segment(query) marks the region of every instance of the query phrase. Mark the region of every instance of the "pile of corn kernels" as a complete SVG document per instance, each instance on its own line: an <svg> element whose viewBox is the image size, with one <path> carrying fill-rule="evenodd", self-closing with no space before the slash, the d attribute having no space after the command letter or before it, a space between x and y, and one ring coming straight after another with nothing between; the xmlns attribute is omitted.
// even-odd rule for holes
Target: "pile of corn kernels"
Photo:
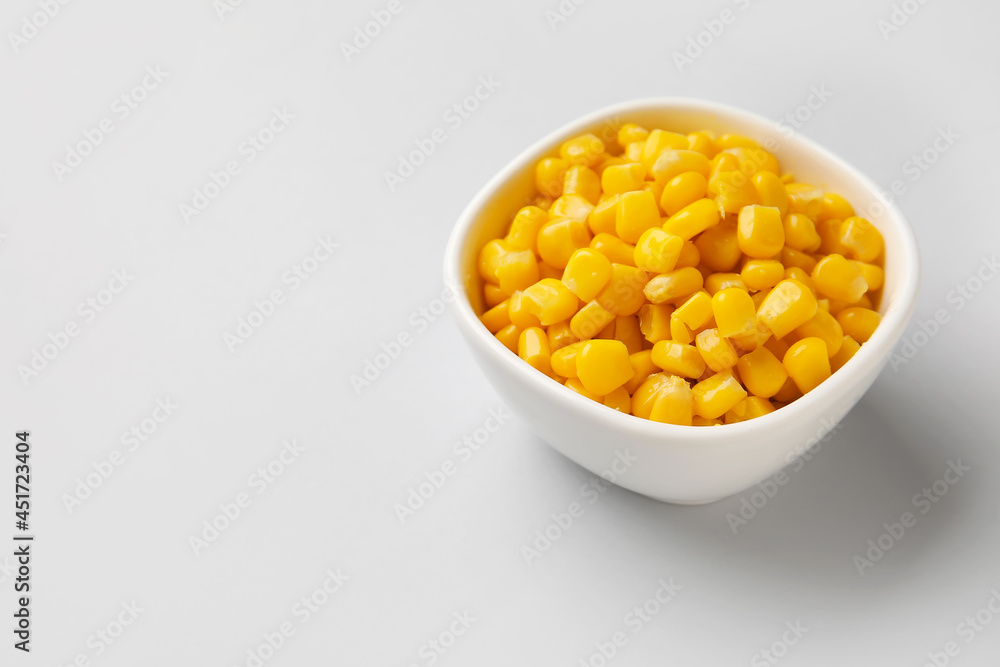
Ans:
<svg viewBox="0 0 1000 667"><path fill-rule="evenodd" d="M534 368L579 394L619 411L655 421L681 425L713 425L740 422L770 413L812 390L851 359L881 323L875 307L883 280L884 242L877 229L840 196L781 173L776 157L750 138L704 131L685 134L627 124L619 129L615 146L589 133L563 142L558 155L541 159L535 167L535 203L516 212L505 237L489 241L480 251L478 266L487 307L480 320L505 346Z"/></svg>

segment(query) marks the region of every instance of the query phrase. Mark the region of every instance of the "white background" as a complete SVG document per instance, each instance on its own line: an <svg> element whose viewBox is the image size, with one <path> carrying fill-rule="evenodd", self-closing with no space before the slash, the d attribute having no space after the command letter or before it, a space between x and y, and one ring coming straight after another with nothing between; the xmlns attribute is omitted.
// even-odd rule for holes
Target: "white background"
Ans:
<svg viewBox="0 0 1000 667"><path fill-rule="evenodd" d="M788 621L809 629L781 660L782 665L920 665L955 640L954 665L991 665L1000 651L1000 617L970 636L957 627L1000 590L996 421L998 280L986 283L971 301L953 292L1000 250L997 214L1000 4L983 0L926 2L894 32L879 31L894 13L891 2L678 2L590 0L552 28L552 2L401 1L402 11L349 63L341 48L384 2L248 1L221 16L210 2L73 1L16 50L10 39L39 8L33 0L10 0L0 16L3 141L0 153L0 438L2 442L0 537L6 546L12 532L13 433L30 428L33 445L33 653L12 650L13 577L0 569L3 665L121 665L237 665L284 621L296 631L265 665L430 665L420 649L466 610L476 621L434 665L580 665L618 630L629 638L609 665L770 665L758 652L781 639ZM731 103L779 121L823 87L832 95L799 128L887 188L898 178L907 190L897 200L916 230L923 257L923 290L906 338L922 344L913 359L886 371L838 430L745 525L729 526L748 493L705 507L671 507L613 488L591 505L580 489L592 476L549 449L514 416L468 461L452 445L481 426L500 401L476 369L448 314L429 321L418 309L439 306L442 251L455 218L486 180L531 142L586 111L636 97L678 95ZM448 139L393 193L383 175L438 126ZM393 507L448 460L457 472L403 525ZM539 558L527 563L521 549L574 501L586 510ZM242 169L208 207L186 223L179 209L231 159ZM275 288L287 300L232 353L223 339ZM253 501L208 547L195 552L188 540L241 492ZM413 342L359 395L349 380L403 331ZM106 117L115 129L61 181L52 166ZM908 510L917 520L862 576L854 559ZM338 568L351 578L304 624L292 607ZM683 588L637 634L624 618L669 579ZM298 290L281 277L328 236L340 246ZM293 439L305 450L259 495L248 478ZM179 407L133 452L120 438L167 397ZM295 117L253 161L239 151L241 142L267 125L275 107ZM912 500L958 460L971 469L922 515ZM444 120L445 111L474 92L481 76L501 84L459 127ZM112 104L142 82L148 65L169 73L124 120ZM726 8L732 21L683 69L673 59ZM35 376L17 370L73 322L80 330ZM66 499L118 449L123 460L87 499L68 508ZM907 163L949 128L960 137L924 172ZM108 648L95 638L133 600L144 611ZM87 306L123 267L134 278L89 322ZM941 308L949 320L930 338L916 333Z"/></svg>

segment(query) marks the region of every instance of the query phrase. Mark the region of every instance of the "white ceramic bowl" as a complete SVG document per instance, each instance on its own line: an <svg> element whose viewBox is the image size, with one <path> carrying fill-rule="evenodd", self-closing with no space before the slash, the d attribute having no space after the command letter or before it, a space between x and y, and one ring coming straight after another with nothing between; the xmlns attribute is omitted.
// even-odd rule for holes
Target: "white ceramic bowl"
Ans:
<svg viewBox="0 0 1000 667"><path fill-rule="evenodd" d="M694 99L656 98L624 103L596 111L553 132L519 155L478 193L458 220L445 254L444 282L458 294L453 303L455 318L479 365L504 401L550 445L576 463L631 490L662 501L685 504L709 503L739 492L772 475L828 434L872 384L902 333L914 309L919 279L918 254L914 234L898 208L879 200L877 187L859 172L818 145L763 118L735 108ZM883 320L875 334L846 365L816 389L787 406L765 416L745 422L712 427L689 427L657 423L615 411L581 396L536 371L504 347L477 319L483 309L482 282L476 271L478 251L488 240L502 236L514 213L534 195L533 166L538 159L554 152L565 139L588 131L609 140L626 121L685 133L707 128L718 133L738 133L757 139L777 156L784 171L791 171L799 181L812 183L841 194L882 232L886 245L885 280L880 308Z"/></svg>

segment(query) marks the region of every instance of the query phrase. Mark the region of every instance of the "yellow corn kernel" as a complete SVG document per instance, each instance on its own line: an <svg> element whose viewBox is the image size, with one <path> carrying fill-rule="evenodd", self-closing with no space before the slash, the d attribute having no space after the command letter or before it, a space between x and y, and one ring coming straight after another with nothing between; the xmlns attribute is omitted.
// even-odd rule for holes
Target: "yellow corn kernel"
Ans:
<svg viewBox="0 0 1000 667"><path fill-rule="evenodd" d="M692 425L697 426L710 426L719 425L723 424L723 421L719 419L707 419L698 415L694 415L692 419Z"/></svg>
<svg viewBox="0 0 1000 667"><path fill-rule="evenodd" d="M754 396L748 396L726 413L725 418L725 423L733 423L750 420L768 414L776 409L767 398L763 398Z"/></svg>
<svg viewBox="0 0 1000 667"><path fill-rule="evenodd" d="M644 191L648 191L653 195L656 202L659 202L662 197L662 194L666 185L666 181L648 181L644 181L640 189Z"/></svg>
<svg viewBox="0 0 1000 667"><path fill-rule="evenodd" d="M783 359L784 356L790 344L776 337L772 337L765 342L763 346L774 354L779 359Z"/></svg>
<svg viewBox="0 0 1000 667"><path fill-rule="evenodd" d="M496 270L496 274L501 290L508 294L525 289L539 280L539 266L534 254L531 250L521 250L507 253L499 260Z"/></svg>
<svg viewBox="0 0 1000 667"><path fill-rule="evenodd" d="M813 317L818 309L816 298L808 287L799 282L792 280L783 280L768 293L757 312L758 321L769 329L777 338L782 338Z"/></svg>
<svg viewBox="0 0 1000 667"><path fill-rule="evenodd" d="M581 347L576 358L576 366L577 374L582 384L588 391L604 396L625 384L634 374L625 344L617 340L589 340Z"/></svg>
<svg viewBox="0 0 1000 667"><path fill-rule="evenodd" d="M543 373L548 374L552 372L550 361L550 349L545 331L538 327L530 327L521 332L518 342L518 355L530 365Z"/></svg>
<svg viewBox="0 0 1000 667"><path fill-rule="evenodd" d="M807 216L795 212L784 217L784 228L785 244L789 247L802 252L811 253L819 249L822 241L813 221Z"/></svg>
<svg viewBox="0 0 1000 667"><path fill-rule="evenodd" d="M543 224L549 220L546 212L537 206L527 206L518 211L513 220L505 239L513 249L537 251L537 234Z"/></svg>
<svg viewBox="0 0 1000 667"><path fill-rule="evenodd" d="M784 276L785 269L779 261L773 260L754 259L746 261L742 269L740 275L744 283L749 290L757 291L770 289L778 283Z"/></svg>
<svg viewBox="0 0 1000 667"><path fill-rule="evenodd" d="M539 273L540 279L553 279L560 280L564 269L557 268L547 264L544 262L539 262Z"/></svg>
<svg viewBox="0 0 1000 667"><path fill-rule="evenodd" d="M707 178L697 171L689 171L678 175L666 182L660 200L660 205L663 211L670 217L685 207L707 196Z"/></svg>
<svg viewBox="0 0 1000 667"><path fill-rule="evenodd" d="M653 345L651 358L654 363L668 373L685 377L698 379L705 372L706 364L697 347L669 340L662 340Z"/></svg>
<svg viewBox="0 0 1000 667"><path fill-rule="evenodd" d="M496 332L495 337L508 349L517 355L518 349L518 342L522 329L514 324L509 324Z"/></svg>
<svg viewBox="0 0 1000 667"><path fill-rule="evenodd" d="M544 194L539 193L529 199L531 205L538 207L545 211L547 211L551 206L554 200L554 198Z"/></svg>
<svg viewBox="0 0 1000 667"><path fill-rule="evenodd" d="M684 149L668 149L661 152L650 172L654 179L664 183L685 172L697 172L707 178L710 171L710 162L704 154L696 151Z"/></svg>
<svg viewBox="0 0 1000 667"><path fill-rule="evenodd" d="M507 300L489 309L480 316L480 320L489 331L494 334L511 323L509 315L509 305Z"/></svg>
<svg viewBox="0 0 1000 667"><path fill-rule="evenodd" d="M614 321L615 315L607 311L596 301L590 301L579 310L570 320L570 329L574 336L581 340L585 340L593 338L602 330Z"/></svg>
<svg viewBox="0 0 1000 667"><path fill-rule="evenodd" d="M778 172L778 162L775 156L764 149L759 147L739 147L726 148L723 152L734 155L738 161L738 169L749 178L759 173L771 173L777 176Z"/></svg>
<svg viewBox="0 0 1000 667"><path fill-rule="evenodd" d="M658 157L664 150L671 149L687 149L688 145L687 137L679 134L658 129L654 129L650 133L643 148L640 160L647 170L647 173L651 171Z"/></svg>
<svg viewBox="0 0 1000 667"><path fill-rule="evenodd" d="M844 335L840 350L830 360L832 372L836 372L854 356L861 347L859 343L849 335Z"/></svg>
<svg viewBox="0 0 1000 667"><path fill-rule="evenodd" d="M576 250L569 260L560 279L581 301L592 301L611 279L612 271L611 262L602 254L588 247Z"/></svg>
<svg viewBox="0 0 1000 667"><path fill-rule="evenodd" d="M547 211L551 219L561 218L569 218L581 221L586 221L595 205L579 194L564 194L555 200Z"/></svg>
<svg viewBox="0 0 1000 667"><path fill-rule="evenodd" d="M569 321L567 320L548 326L547 333L550 349L552 353L578 341L580 340L571 332Z"/></svg>
<svg viewBox="0 0 1000 667"><path fill-rule="evenodd" d="M671 376L662 372L657 372L648 376L633 393L632 400L632 414L645 419L649 418L652 408L659 393L668 383Z"/></svg>
<svg viewBox="0 0 1000 667"><path fill-rule="evenodd" d="M590 243L590 247L605 256L613 263L625 264L634 266L634 246L623 241L612 234L608 233L597 233Z"/></svg>
<svg viewBox="0 0 1000 667"><path fill-rule="evenodd" d="M576 313L580 305L579 300L560 280L548 278L540 280L520 293L524 302L524 307L530 313L536 316L542 326L548 326L570 318Z"/></svg>
<svg viewBox="0 0 1000 667"><path fill-rule="evenodd" d="M773 401L785 404L792 402L803 395L790 376L779 391L772 398Z"/></svg>
<svg viewBox="0 0 1000 667"><path fill-rule="evenodd" d="M691 330L697 330L701 328L713 317L712 300L710 294L704 291L698 291L682 303L674 312L679 319Z"/></svg>
<svg viewBox="0 0 1000 667"><path fill-rule="evenodd" d="M664 304L644 304L638 312L640 332L649 343L655 343L661 340L671 340L671 320L673 308Z"/></svg>
<svg viewBox="0 0 1000 667"><path fill-rule="evenodd" d="M781 250L781 260L784 266L791 268L794 267L801 269L807 273L811 273L818 261L811 255L786 246Z"/></svg>
<svg viewBox="0 0 1000 667"><path fill-rule="evenodd" d="M639 324L638 315L617 316L614 323L614 334L613 338L624 343L630 355L638 352L643 349L643 336Z"/></svg>
<svg viewBox="0 0 1000 667"><path fill-rule="evenodd" d="M621 193L616 214L615 228L618 237L625 242L632 244L636 243L644 231L651 228L660 226L661 220L655 196L648 190Z"/></svg>
<svg viewBox="0 0 1000 667"><path fill-rule="evenodd" d="M779 210L775 208L755 205L745 207L739 212L737 234L739 248L749 257L764 259L771 258L781 251L785 241L784 229Z"/></svg>
<svg viewBox="0 0 1000 667"><path fill-rule="evenodd" d="M619 387L603 397L603 401L604 405L618 411L629 415L631 411L631 397L624 387Z"/></svg>
<svg viewBox="0 0 1000 667"><path fill-rule="evenodd" d="M731 288L737 288L744 291L749 291L740 274L732 273L712 273L705 281L705 288L709 294L713 296L720 291Z"/></svg>
<svg viewBox="0 0 1000 667"><path fill-rule="evenodd" d="M780 359L770 350L765 345L740 357L737 363L737 368L741 379L746 388L752 395L764 398L770 398L777 394L789 376Z"/></svg>
<svg viewBox="0 0 1000 667"><path fill-rule="evenodd" d="M662 226L665 231L687 240L691 239L698 234L719 223L720 217L720 212L714 201L707 198L703 198L688 205L668 218Z"/></svg>
<svg viewBox="0 0 1000 667"><path fill-rule="evenodd" d="M570 378L563 384L568 388L583 396L599 403L603 403L603 397L593 392L588 391L582 384L578 378Z"/></svg>
<svg viewBox="0 0 1000 667"><path fill-rule="evenodd" d="M822 208L818 218L819 222L833 219L840 220L845 220L855 215L853 207L842 197L834 193L825 193L822 198Z"/></svg>
<svg viewBox="0 0 1000 667"><path fill-rule="evenodd" d="M871 309L860 307L848 307L838 313L836 320L843 327L843 332L855 340L861 343L867 342L880 324L881 318L879 313Z"/></svg>
<svg viewBox="0 0 1000 667"><path fill-rule="evenodd" d="M627 163L606 168L602 174L600 184L606 194L620 194L640 189L645 179L647 169L639 162L628 162Z"/></svg>
<svg viewBox="0 0 1000 667"><path fill-rule="evenodd" d="M619 199L619 195L616 194L603 200L592 209L587 219L588 226L594 235L604 233L611 234L615 234L615 223Z"/></svg>
<svg viewBox="0 0 1000 667"><path fill-rule="evenodd" d="M568 194L575 194L583 197L592 204L596 204L599 200L602 190L602 180L591 168L581 165L573 165L565 172L563 190L564 196Z"/></svg>
<svg viewBox="0 0 1000 667"><path fill-rule="evenodd" d="M564 269L570 258L577 249L587 247L591 239L587 225L582 221L570 218L557 218L543 225L538 234L537 242L538 254L545 263L557 268Z"/></svg>
<svg viewBox="0 0 1000 667"><path fill-rule="evenodd" d="M660 368L652 362L652 350L648 349L629 355L634 374L632 378L623 387L631 394L635 394L639 387L652 375L660 372Z"/></svg>
<svg viewBox="0 0 1000 667"><path fill-rule="evenodd" d="M656 227L645 230L637 241L634 252L635 267L655 273L664 273L674 270L685 240Z"/></svg>
<svg viewBox="0 0 1000 667"><path fill-rule="evenodd" d="M830 308L831 300L824 298L820 299L817 299L818 308L830 314Z"/></svg>
<svg viewBox="0 0 1000 667"><path fill-rule="evenodd" d="M554 199L562 195L562 191L565 171L570 167L568 162L559 158L544 158L537 163L535 171L535 184L538 191Z"/></svg>
<svg viewBox="0 0 1000 667"><path fill-rule="evenodd" d="M874 310L874 305L867 293L858 300L850 303L842 300L829 299L829 311L832 315L836 316L845 309L851 307L860 307Z"/></svg>
<svg viewBox="0 0 1000 667"><path fill-rule="evenodd" d="M657 275L645 284L644 292L645 296L651 303L658 304L670 301L683 300L703 287L703 276L696 268L686 267L666 273Z"/></svg>
<svg viewBox="0 0 1000 667"><path fill-rule="evenodd" d="M485 244L479 255L478 265L479 275L486 281L493 284L498 284L498 279L496 275L496 270L501 260L506 254L515 250L506 240L494 239Z"/></svg>
<svg viewBox="0 0 1000 667"><path fill-rule="evenodd" d="M788 183L785 187L789 197L791 206L791 212L804 214L814 220L821 214L823 207L823 193L821 188L810 184L800 183Z"/></svg>
<svg viewBox="0 0 1000 667"><path fill-rule="evenodd" d="M639 140L628 144L625 148L623 155L626 160L634 162L641 160L642 153L646 142L646 140Z"/></svg>
<svg viewBox="0 0 1000 667"><path fill-rule="evenodd" d="M528 307L531 302L527 299L523 297L523 292L514 292L508 300L508 310L511 323L521 329L540 326L541 324L537 316L529 311Z"/></svg>
<svg viewBox="0 0 1000 667"><path fill-rule="evenodd" d="M839 254L831 254L820 260L816 265L811 274L818 293L833 299L853 303L857 301L864 295L868 288L867 282L857 267Z"/></svg>
<svg viewBox="0 0 1000 667"><path fill-rule="evenodd" d="M741 385L730 370L725 370L697 383L692 389L692 395L695 414L708 419L714 419L719 418L734 407L747 396L747 392Z"/></svg>
<svg viewBox="0 0 1000 667"><path fill-rule="evenodd" d="M715 139L715 145L719 151L724 151L733 148L741 147L752 148L760 146L756 141L743 135L735 134L725 134Z"/></svg>
<svg viewBox="0 0 1000 667"><path fill-rule="evenodd" d="M676 376L669 376L659 387L648 418L653 421L685 426L692 426L693 408L693 400L690 385L682 379Z"/></svg>
<svg viewBox="0 0 1000 667"><path fill-rule="evenodd" d="M587 133L571 139L563 143L560 148L560 157L571 165L581 165L589 167L595 166L601 161L605 149L603 141L591 133Z"/></svg>
<svg viewBox="0 0 1000 667"><path fill-rule="evenodd" d="M687 345L694 341L694 334L685 322L674 314L671 314L670 321L669 338L679 343Z"/></svg>
<svg viewBox="0 0 1000 667"><path fill-rule="evenodd" d="M730 287L716 292L712 298L712 309L718 331L718 335L724 337L734 337L750 333L756 330L756 313L753 301L746 291L737 287Z"/></svg>
<svg viewBox="0 0 1000 667"><path fill-rule="evenodd" d="M690 267L697 267L700 263L700 253L695 244L689 240L685 240L681 250L675 269Z"/></svg>
<svg viewBox="0 0 1000 667"><path fill-rule="evenodd" d="M568 378L573 378L577 377L576 364L576 357L583 344L587 341L578 341L551 352L550 362L553 372L560 376Z"/></svg>
<svg viewBox="0 0 1000 667"><path fill-rule="evenodd" d="M738 243L736 226L728 222L722 222L706 230L694 240L695 245L699 251L701 262L713 271L727 272L733 270L740 261L742 254Z"/></svg>
<svg viewBox="0 0 1000 667"><path fill-rule="evenodd" d="M720 172L735 171L739 171L739 160L734 154L723 152L719 152L713 158L711 164L710 179Z"/></svg>
<svg viewBox="0 0 1000 667"><path fill-rule="evenodd" d="M612 277L608 284L599 294L596 299L605 309L616 315L632 315L638 312L644 301L644 294L643 289L649 278L645 271L632 266L612 262Z"/></svg>
<svg viewBox="0 0 1000 667"><path fill-rule="evenodd" d="M752 177L751 181L757 193L757 198L760 204L764 206L777 208L784 219L791 205L785 187L780 178L776 174L769 171L760 171Z"/></svg>
<svg viewBox="0 0 1000 667"><path fill-rule="evenodd" d="M711 328L699 333L696 337L696 346L707 367L714 372L719 372L734 367L738 360L737 352L729 340L721 336L718 329Z"/></svg>
<svg viewBox="0 0 1000 667"><path fill-rule="evenodd" d="M687 135L688 141L688 149L700 152L710 159L715 156L716 150L713 138L707 133L699 131Z"/></svg>
<svg viewBox="0 0 1000 667"><path fill-rule="evenodd" d="M831 375L829 355L823 339L812 337L802 339L791 345L783 360L783 364L789 376L803 394L808 393Z"/></svg>
<svg viewBox="0 0 1000 667"><path fill-rule="evenodd" d="M877 265L856 260L849 260L859 271L865 279L869 291L875 291L881 288L884 283L884 271L881 267Z"/></svg>
<svg viewBox="0 0 1000 667"><path fill-rule="evenodd" d="M509 296L497 285L486 283L484 285L484 299L486 306L491 308L506 300Z"/></svg>
<svg viewBox="0 0 1000 667"><path fill-rule="evenodd" d="M610 167L625 164L630 162L623 157L619 156L612 156L605 154L601 161L594 169L595 173L600 177L602 177L605 170ZM602 192L601 197L606 196Z"/></svg>
<svg viewBox="0 0 1000 667"><path fill-rule="evenodd" d="M829 356L835 355L839 350L843 341L844 332L839 321L823 309L817 309L816 314L808 321L795 329L794 334L801 339L812 337L818 338L824 341Z"/></svg>
<svg viewBox="0 0 1000 667"><path fill-rule="evenodd" d="M841 244L847 248L849 257L864 262L873 262L882 254L884 243L881 233L865 218L857 217L851 217L841 223L839 230Z"/></svg>
<svg viewBox="0 0 1000 667"><path fill-rule="evenodd" d="M623 147L627 146L633 142L644 141L648 138L649 132L648 130L636 124L629 123L622 126L619 130L617 136L618 143Z"/></svg>
<svg viewBox="0 0 1000 667"><path fill-rule="evenodd" d="M746 206L758 204L757 192L750 178L737 169L728 171L720 171L716 173L709 179L708 192L716 197L717 206L727 213L738 213Z"/></svg>
<svg viewBox="0 0 1000 667"><path fill-rule="evenodd" d="M840 234L841 220L837 219L831 219L822 221L816 223L816 229L821 239L821 243L818 252L823 255L830 254L835 254L848 255L848 248L841 243Z"/></svg>

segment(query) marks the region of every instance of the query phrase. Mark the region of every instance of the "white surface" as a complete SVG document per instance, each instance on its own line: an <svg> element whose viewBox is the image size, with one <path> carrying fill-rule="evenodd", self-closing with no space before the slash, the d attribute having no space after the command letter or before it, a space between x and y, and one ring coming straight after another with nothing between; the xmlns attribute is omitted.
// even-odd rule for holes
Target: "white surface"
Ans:
<svg viewBox="0 0 1000 667"><path fill-rule="evenodd" d="M876 25L894 11L890 2L587 2L553 32L544 14L559 3L410 2L351 64L337 47L383 3L245 2L221 21L209 2L143 4L106 0L68 4L17 53L3 46L4 139L0 171L0 307L6 319L0 369L0 434L31 428L34 447L34 651L29 658L4 645L2 664L67 665L82 653L96 665L247 664L247 650L287 620L296 632L265 665L428 664L419 651L466 609L477 621L435 665L579 664L619 630L628 635L612 664L769 664L757 655L797 620L809 629L781 665L922 664L953 639L960 652L949 664L984 665L1000 651L1000 618L970 636L956 626L985 606L1000 583L996 430L997 279L963 302L954 293L1000 245L992 204L998 172L996 2L929 2L886 40ZM923 255L923 286L910 337L940 308L951 318L908 364L884 372L839 430L736 535L726 521L741 499L693 509L663 505L617 489L580 491L592 476L543 444L513 418L466 462L452 444L476 430L499 404L446 315L425 326L419 308L437 307L443 248L454 220L478 188L522 148L575 116L616 101L654 95L705 96L777 119L806 102L814 85L834 93L800 129L885 186L900 178L908 190L898 201L916 229ZM167 396L181 407L77 510L68 514L61 499ZM243 170L205 212L185 226L177 207L229 160L239 160ZM262 297L280 287L288 301L233 354L222 340ZM392 194L382 174L437 126L448 140ZM253 502L209 548L195 557L187 538L241 491ZM116 129L60 184L50 164L107 116ZM670 55L727 7L736 18L693 64L679 73ZM451 459L457 471L402 527L393 508L429 473ZM908 510L917 523L862 577L851 560ZM584 512L541 558L527 565L520 548L575 501ZM27 387L16 369L71 321L82 331ZM348 379L403 331L413 342L359 397ZM284 105L296 118L256 160L247 163L238 146ZM281 276L328 234L341 248L296 291ZM259 496L247 480L293 437L306 450ZM351 577L304 625L292 605L321 585L330 567ZM150 64L170 74L126 120L110 105L139 82ZM669 578L684 588L639 632L624 618ZM98 657L89 637L134 599L145 611ZM911 500L957 460L972 469L923 515ZM457 129L442 115L491 74L502 85ZM914 182L906 162L949 126L961 138ZM121 266L136 277L88 324L77 305L100 291ZM0 27L16 31L35 2L7 2ZM9 577L0 586L0 613L9 619L14 597ZM7 543L13 516L2 515L0 539ZM14 475L5 445L3 479Z"/></svg>

